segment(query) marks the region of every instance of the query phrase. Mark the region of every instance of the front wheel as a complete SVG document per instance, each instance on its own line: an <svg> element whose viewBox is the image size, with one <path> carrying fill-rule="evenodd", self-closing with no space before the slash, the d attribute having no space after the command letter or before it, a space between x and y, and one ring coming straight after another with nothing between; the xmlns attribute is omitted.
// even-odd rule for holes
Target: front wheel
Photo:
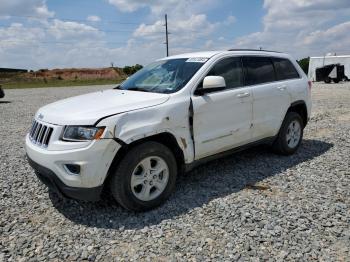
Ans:
<svg viewBox="0 0 350 262"><path fill-rule="evenodd" d="M132 148L120 162L110 182L110 188L112 195L118 203L128 210L137 211L145 211L156 207L163 203L171 194L175 187L177 172L177 165L173 154L169 148L157 142L146 142Z"/></svg>
<svg viewBox="0 0 350 262"><path fill-rule="evenodd" d="M273 144L273 148L275 152L284 155L290 155L294 153L299 147L302 140L303 134L303 121L299 114L294 112L288 112L283 122L277 137Z"/></svg>

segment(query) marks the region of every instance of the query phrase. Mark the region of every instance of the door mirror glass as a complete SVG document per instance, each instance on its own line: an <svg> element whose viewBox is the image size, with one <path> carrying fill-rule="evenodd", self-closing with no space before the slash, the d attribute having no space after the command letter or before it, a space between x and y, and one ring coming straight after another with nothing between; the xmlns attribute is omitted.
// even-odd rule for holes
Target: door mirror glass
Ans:
<svg viewBox="0 0 350 262"><path fill-rule="evenodd" d="M203 91L208 91L221 90L225 88L226 86L225 79L221 76L206 76L203 81Z"/></svg>

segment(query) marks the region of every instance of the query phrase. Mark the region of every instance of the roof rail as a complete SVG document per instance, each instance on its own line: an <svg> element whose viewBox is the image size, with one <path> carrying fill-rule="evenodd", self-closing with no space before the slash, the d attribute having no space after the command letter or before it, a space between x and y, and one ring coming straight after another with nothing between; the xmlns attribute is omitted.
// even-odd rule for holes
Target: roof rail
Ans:
<svg viewBox="0 0 350 262"><path fill-rule="evenodd" d="M276 51L267 50L261 49L230 49L227 51L256 51L269 52L280 53L282 52Z"/></svg>

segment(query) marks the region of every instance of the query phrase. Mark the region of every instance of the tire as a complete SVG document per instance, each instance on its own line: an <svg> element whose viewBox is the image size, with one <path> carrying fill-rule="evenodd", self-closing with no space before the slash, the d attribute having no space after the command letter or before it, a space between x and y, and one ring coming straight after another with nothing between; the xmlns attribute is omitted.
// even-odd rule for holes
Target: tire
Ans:
<svg viewBox="0 0 350 262"><path fill-rule="evenodd" d="M299 147L302 140L303 134L303 127L304 129L303 121L301 117L298 113L292 112L288 112L284 119L281 127L276 139L273 144L273 150L277 153L283 155L290 155L296 152ZM299 132L297 132L297 128L299 125ZM292 126L294 122L294 128ZM297 141L295 140L297 137ZM292 129L295 128L295 130Z"/></svg>
<svg viewBox="0 0 350 262"><path fill-rule="evenodd" d="M6 95L5 94L1 86L0 87L0 98L2 98Z"/></svg>
<svg viewBox="0 0 350 262"><path fill-rule="evenodd" d="M338 79L333 79L334 84L335 83L339 83L341 81Z"/></svg>
<svg viewBox="0 0 350 262"><path fill-rule="evenodd" d="M132 148L120 162L112 176L109 186L111 194L118 203L125 208L132 211L146 211L154 208L162 204L170 195L174 191L177 174L177 166L175 158L170 149L162 144L155 142L146 142Z"/></svg>
<svg viewBox="0 0 350 262"><path fill-rule="evenodd" d="M326 83L331 83L331 78L327 77L324 81Z"/></svg>

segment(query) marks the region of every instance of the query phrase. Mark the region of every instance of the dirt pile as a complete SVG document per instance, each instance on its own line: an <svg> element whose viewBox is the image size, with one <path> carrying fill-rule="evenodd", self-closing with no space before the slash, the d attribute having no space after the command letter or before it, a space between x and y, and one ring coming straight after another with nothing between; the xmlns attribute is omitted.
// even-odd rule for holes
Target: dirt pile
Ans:
<svg viewBox="0 0 350 262"><path fill-rule="evenodd" d="M92 69L88 68L72 68L70 69L51 69L53 70L42 69L37 71L33 71L26 73L22 75L23 78L34 79L44 79L51 80L49 79L71 80L77 80L77 79L81 80L104 79L119 79L127 77L122 69L116 68L96 68Z"/></svg>

